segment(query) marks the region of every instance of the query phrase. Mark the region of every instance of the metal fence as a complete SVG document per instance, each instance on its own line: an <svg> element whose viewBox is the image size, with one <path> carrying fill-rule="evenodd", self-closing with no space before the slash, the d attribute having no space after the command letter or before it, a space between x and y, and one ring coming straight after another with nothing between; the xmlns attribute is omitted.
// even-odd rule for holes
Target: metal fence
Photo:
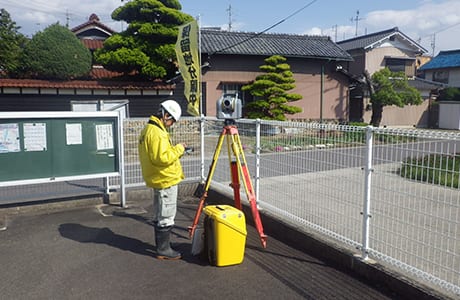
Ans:
<svg viewBox="0 0 460 300"><path fill-rule="evenodd" d="M239 119L237 126L257 195L258 205L261 209L324 237L354 251L364 259L371 259L415 278L426 284L460 295L460 133L429 130L379 128L295 122L260 121ZM210 118L184 118L172 127L171 137L174 143L185 142L196 150L181 159L187 181L202 181L207 175L219 136L224 126L224 121ZM137 146L139 133L146 124L146 119L126 119L124 123L124 162L125 187L130 188L144 186L137 157ZM231 190L228 185L231 180L228 162L227 147L223 147L212 182ZM70 186L96 190L98 185L94 180L89 183L62 183ZM110 178L109 187L115 188L119 183L119 178ZM42 186L42 193L49 196L51 192ZM14 187L14 192L28 187Z"/></svg>
<svg viewBox="0 0 460 300"><path fill-rule="evenodd" d="M460 190L459 186L460 144L460 133L428 130L378 128L308 123L242 120L237 120L237 126L250 172L254 180L259 207L288 221L304 227L355 251L364 259L372 259L413 277L425 283L460 295ZM224 125L223 120L204 119L186 119L176 124L172 136L175 143L184 142L195 147L195 152L183 159L184 170L189 180L202 180L207 174L216 145ZM223 147L212 180L227 188L231 180L228 162L227 148ZM125 145L136 144L138 133L146 120L127 120L125 124ZM128 186L143 185L138 168L130 171ZM126 156L126 165L137 165L135 150L124 150L133 152Z"/></svg>

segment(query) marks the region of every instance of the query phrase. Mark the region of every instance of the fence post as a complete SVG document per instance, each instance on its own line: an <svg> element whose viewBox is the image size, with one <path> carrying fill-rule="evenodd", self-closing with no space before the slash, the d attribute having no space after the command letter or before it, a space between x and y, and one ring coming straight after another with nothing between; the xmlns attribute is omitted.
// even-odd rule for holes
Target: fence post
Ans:
<svg viewBox="0 0 460 300"><path fill-rule="evenodd" d="M260 133L261 121L260 119L256 119L256 138L255 167L255 187L256 203L260 202L259 201L259 194L260 174L260 147L261 149L260 142Z"/></svg>
<svg viewBox="0 0 460 300"><path fill-rule="evenodd" d="M119 114L118 118L119 124L118 128L119 132L118 131L119 137L119 146L118 144L119 154L120 176L120 206L123 208L127 207L126 206L126 199L125 176L125 168L124 145L124 123L125 119L123 115L121 109L118 114Z"/></svg>
<svg viewBox="0 0 460 300"><path fill-rule="evenodd" d="M205 155L204 134L205 136L204 131L205 118L203 114L201 114L200 119L200 151L201 155L200 166L201 182L204 182L205 180L204 169L205 169L204 165Z"/></svg>
<svg viewBox="0 0 460 300"><path fill-rule="evenodd" d="M373 126L366 126L366 147L364 173L364 192L363 211L362 213L363 217L362 240L362 260L368 260L369 236L369 227L371 215L370 212L371 188L371 175L373 171L372 165L373 149Z"/></svg>

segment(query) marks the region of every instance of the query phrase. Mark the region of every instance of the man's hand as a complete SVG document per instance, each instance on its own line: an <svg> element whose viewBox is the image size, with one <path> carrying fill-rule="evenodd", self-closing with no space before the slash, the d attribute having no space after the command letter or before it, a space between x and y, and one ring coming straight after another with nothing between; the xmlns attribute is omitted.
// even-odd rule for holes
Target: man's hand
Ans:
<svg viewBox="0 0 460 300"><path fill-rule="evenodd" d="M185 149L184 153L188 154L192 154L190 153L194 152L194 148L192 147L186 147L188 146L184 147Z"/></svg>

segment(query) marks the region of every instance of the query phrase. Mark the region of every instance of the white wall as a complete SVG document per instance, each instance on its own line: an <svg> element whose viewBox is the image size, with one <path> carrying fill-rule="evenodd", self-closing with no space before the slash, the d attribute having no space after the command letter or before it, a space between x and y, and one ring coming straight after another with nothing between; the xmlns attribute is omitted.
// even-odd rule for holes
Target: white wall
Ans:
<svg viewBox="0 0 460 300"><path fill-rule="evenodd" d="M439 101L439 128L444 129L453 129L460 130L460 102L455 101Z"/></svg>

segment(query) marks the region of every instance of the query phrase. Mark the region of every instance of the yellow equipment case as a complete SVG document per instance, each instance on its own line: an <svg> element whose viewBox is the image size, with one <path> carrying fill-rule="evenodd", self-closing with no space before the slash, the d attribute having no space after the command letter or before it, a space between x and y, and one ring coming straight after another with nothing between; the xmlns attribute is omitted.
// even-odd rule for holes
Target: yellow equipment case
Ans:
<svg viewBox="0 0 460 300"><path fill-rule="evenodd" d="M247 232L244 213L233 206L227 205L209 205L203 208L206 215L204 221L205 241L205 254L212 265L219 266L225 266L239 264L243 262L245 246Z"/></svg>

